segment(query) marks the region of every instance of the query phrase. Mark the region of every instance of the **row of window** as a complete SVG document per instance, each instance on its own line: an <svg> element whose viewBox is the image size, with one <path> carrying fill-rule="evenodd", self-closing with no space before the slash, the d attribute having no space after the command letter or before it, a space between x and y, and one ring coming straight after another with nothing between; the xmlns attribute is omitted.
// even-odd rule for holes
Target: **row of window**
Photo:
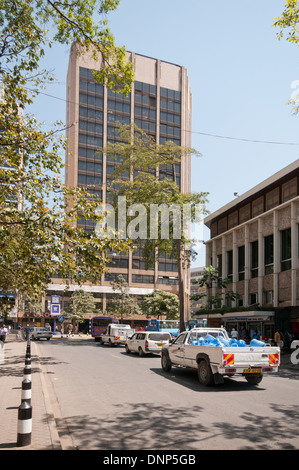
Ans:
<svg viewBox="0 0 299 470"><path fill-rule="evenodd" d="M291 269L292 250L291 249L291 228L289 228L280 232L280 271L285 271ZM263 245L264 253L263 257L264 267L264 275L273 274L274 260L274 239L273 234L263 238ZM250 253L249 254L249 261L250 277L254 278L258 276L259 262L259 244L257 240L249 244ZM238 247L237 251L238 281L241 281L245 279L245 245ZM231 250L226 252L227 277L231 279L233 278L233 250ZM222 254L218 254L217 261L218 269L220 277L222 276Z"/></svg>
<svg viewBox="0 0 299 470"><path fill-rule="evenodd" d="M212 238L245 222L287 201L297 196L298 193L297 188L297 176L271 190L227 215L212 223L211 228L211 238Z"/></svg>

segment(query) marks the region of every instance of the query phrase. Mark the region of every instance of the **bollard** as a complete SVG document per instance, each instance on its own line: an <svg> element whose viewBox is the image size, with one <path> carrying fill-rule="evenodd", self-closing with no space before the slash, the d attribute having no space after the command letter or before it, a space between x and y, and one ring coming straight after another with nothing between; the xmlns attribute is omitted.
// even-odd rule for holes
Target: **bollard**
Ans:
<svg viewBox="0 0 299 470"><path fill-rule="evenodd" d="M30 380L31 382L31 365L25 365L24 370L24 379L26 378Z"/></svg>
<svg viewBox="0 0 299 470"><path fill-rule="evenodd" d="M32 409L31 405L24 401L19 407L18 412L18 425L17 442L17 446L20 447L27 446L31 444L32 424Z"/></svg>
<svg viewBox="0 0 299 470"><path fill-rule="evenodd" d="M30 405L31 405L31 384L31 380L27 379L29 378L24 378L23 382L22 383L22 390L21 399L21 403L26 402Z"/></svg>

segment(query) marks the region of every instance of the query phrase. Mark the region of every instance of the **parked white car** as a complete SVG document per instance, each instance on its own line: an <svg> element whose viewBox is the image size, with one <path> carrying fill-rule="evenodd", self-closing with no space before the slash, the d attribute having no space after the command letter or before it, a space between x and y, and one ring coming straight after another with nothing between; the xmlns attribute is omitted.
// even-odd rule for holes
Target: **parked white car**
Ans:
<svg viewBox="0 0 299 470"><path fill-rule="evenodd" d="M52 332L45 328L41 327L34 327L31 332L30 335L31 339L34 340L45 339L50 340L52 337Z"/></svg>
<svg viewBox="0 0 299 470"><path fill-rule="evenodd" d="M166 332L157 332L145 331L143 332L139 332L133 333L135 334L126 340L125 348L127 353L134 352L138 353L140 357L146 354L160 354L163 347L169 344L172 338L171 334Z"/></svg>

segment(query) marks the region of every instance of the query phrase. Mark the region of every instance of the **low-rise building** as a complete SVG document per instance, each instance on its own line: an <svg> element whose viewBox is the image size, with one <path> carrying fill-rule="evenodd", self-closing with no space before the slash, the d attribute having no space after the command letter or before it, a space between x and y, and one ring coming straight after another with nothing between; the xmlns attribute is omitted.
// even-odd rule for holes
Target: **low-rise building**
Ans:
<svg viewBox="0 0 299 470"><path fill-rule="evenodd" d="M299 202L298 184L299 170L299 159L205 218L205 224L210 230L210 240L206 242L206 260L207 266L217 267L221 276L230 278L232 282L230 288L238 294L238 299L226 307L233 307L235 311L223 315L220 321L240 329L241 325L252 331L257 330L263 336L273 336L274 329L279 328L283 331L288 331L296 335L299 331L299 262L298 258ZM213 285L212 294L217 291L217 287Z"/></svg>

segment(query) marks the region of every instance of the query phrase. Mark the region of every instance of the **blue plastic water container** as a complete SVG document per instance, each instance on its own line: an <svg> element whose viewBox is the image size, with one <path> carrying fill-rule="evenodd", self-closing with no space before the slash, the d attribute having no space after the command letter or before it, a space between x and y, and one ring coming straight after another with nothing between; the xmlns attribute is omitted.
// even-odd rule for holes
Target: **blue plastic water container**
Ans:
<svg viewBox="0 0 299 470"><path fill-rule="evenodd" d="M266 346L265 342L257 340L258 339L252 339L250 343L250 346L253 347L264 347Z"/></svg>

